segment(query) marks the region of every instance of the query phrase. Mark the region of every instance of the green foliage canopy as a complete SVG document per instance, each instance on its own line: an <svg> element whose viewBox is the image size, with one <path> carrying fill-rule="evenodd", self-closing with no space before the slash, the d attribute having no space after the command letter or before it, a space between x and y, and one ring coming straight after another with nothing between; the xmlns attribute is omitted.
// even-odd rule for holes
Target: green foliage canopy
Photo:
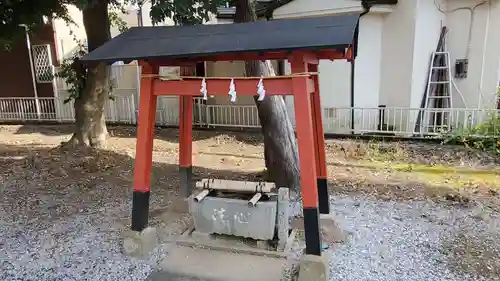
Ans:
<svg viewBox="0 0 500 281"><path fill-rule="evenodd" d="M172 18L176 24L197 24L209 19L210 13L215 13L218 7L223 5L228 1L220 0L2 0L0 3L0 43L7 44L19 37L24 35L24 26L31 30L35 29L43 23L43 17L64 19L68 22L72 22L68 15L67 5L74 5L80 9L101 1L106 1L110 8L116 8L120 9L128 5L142 5L147 2L150 2L151 6L150 16L154 25L160 23L167 18ZM111 13L111 21L116 16Z"/></svg>
<svg viewBox="0 0 500 281"><path fill-rule="evenodd" d="M25 35L25 27L31 30L35 29L43 24L43 17L58 17L67 19L67 9L65 5L65 1L61 0L2 0L0 3L0 45L7 46L13 41Z"/></svg>

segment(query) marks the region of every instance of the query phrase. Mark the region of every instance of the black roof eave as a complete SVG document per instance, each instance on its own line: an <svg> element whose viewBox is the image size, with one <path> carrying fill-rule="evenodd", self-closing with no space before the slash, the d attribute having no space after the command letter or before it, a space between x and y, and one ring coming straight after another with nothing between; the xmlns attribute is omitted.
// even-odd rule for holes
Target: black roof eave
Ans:
<svg viewBox="0 0 500 281"><path fill-rule="evenodd" d="M317 46L313 48L309 48L305 49L300 47L296 48L292 48L282 49L278 48L276 49L254 50L223 52L206 53L202 55L198 56L191 56L191 54L186 54L182 56L159 56L137 57L118 57L106 59L82 59L82 61L86 63L90 63L101 62L111 64L118 61L129 62L137 60L152 61L166 60L170 61L181 60L190 60L198 58L207 59L211 57L216 57L220 55L233 55L245 53L256 53L279 52L281 51L286 52L291 52L301 50L316 51L328 49L336 49L338 50L343 49L343 50L351 46L353 44L345 44L341 45L336 45L335 47L327 46Z"/></svg>

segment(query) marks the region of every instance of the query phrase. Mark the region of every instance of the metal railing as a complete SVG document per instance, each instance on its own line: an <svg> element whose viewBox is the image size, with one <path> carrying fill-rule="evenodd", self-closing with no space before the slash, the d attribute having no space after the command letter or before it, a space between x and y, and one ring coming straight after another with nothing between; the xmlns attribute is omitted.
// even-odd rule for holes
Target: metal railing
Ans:
<svg viewBox="0 0 500 281"><path fill-rule="evenodd" d="M45 120L56 120L57 118L56 110L57 104L56 106L57 101L53 98L37 98L40 106L40 116L38 115L37 110L37 99L33 97L29 98L12 98L8 97L6 98L0 98L0 121L22 121Z"/></svg>
<svg viewBox="0 0 500 281"><path fill-rule="evenodd" d="M380 108L361 108L339 107L339 108L323 108L323 124L325 133L334 134L379 135L390 135L400 137L415 137L442 136L449 133L467 132L481 124L488 123L490 127L495 127L500 118L499 111L495 109L469 109L459 108L439 110L435 109L403 108L392 107ZM39 118L37 114L35 98L0 98L0 121L13 121L17 122L38 121L74 122L74 106L73 101L64 104L65 97L58 98L39 98L41 113ZM260 128L257 108L252 105L220 105L204 104L201 99L196 98L193 107L193 124L197 126L211 127ZM125 124L137 124L137 98L135 94L121 90L114 98L106 103L105 114L107 122ZM179 122L179 99L175 97L159 97L156 120L157 125L170 126L177 126ZM482 134L481 137L500 137L494 129ZM420 116L434 116L429 120L422 120L421 125L416 124L420 111ZM449 116L446 120L441 116ZM447 114L442 114L445 110Z"/></svg>
<svg viewBox="0 0 500 281"><path fill-rule="evenodd" d="M401 137L436 136L442 136L447 134L462 133L470 133L472 129L481 124L488 122L494 127L498 124L500 127L499 110L493 109L470 109L464 108L430 109L395 107L363 108L356 108L344 107L342 108L325 108L323 118L324 131L327 133L356 134L375 135L391 135ZM480 135L483 137L496 137L496 130L491 130L492 135ZM420 116L426 116L418 122L417 121ZM354 122L350 121L354 118Z"/></svg>

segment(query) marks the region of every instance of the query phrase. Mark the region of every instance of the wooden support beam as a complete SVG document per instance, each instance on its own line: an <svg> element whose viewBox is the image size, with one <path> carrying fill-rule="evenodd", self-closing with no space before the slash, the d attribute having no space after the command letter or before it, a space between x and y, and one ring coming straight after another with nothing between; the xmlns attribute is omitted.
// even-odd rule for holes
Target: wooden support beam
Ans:
<svg viewBox="0 0 500 281"><path fill-rule="evenodd" d="M206 61L212 61L216 62L221 61L244 61L257 60L261 61L270 60L279 60L288 59L291 53L302 54L308 63L312 63L312 60L319 60L323 59L328 60L332 60L347 59L346 54L344 49L340 50L336 49L322 49L324 50L310 51L296 51L292 52L282 51L256 52L246 52L234 54L226 54L222 55L216 54L212 56L205 56L186 58L156 60L157 63L162 66L189 66L194 63Z"/></svg>
<svg viewBox="0 0 500 281"><path fill-rule="evenodd" d="M179 165L181 194L185 197L189 197L191 194L193 186L192 177L192 134L193 112L193 97L189 96L181 96L180 99L180 128L179 135L180 133L179 148Z"/></svg>
<svg viewBox="0 0 500 281"><path fill-rule="evenodd" d="M132 211L132 221L131 228L135 231L141 231L147 227L149 215L149 204L151 180L152 157L152 153L154 136L156 108L157 97L153 93L153 78L149 77L144 77L141 81L137 135L136 156L134 170L133 202ZM142 73L149 74L158 74L158 67L140 61L142 68Z"/></svg>
<svg viewBox="0 0 500 281"><path fill-rule="evenodd" d="M313 122L311 106L311 96L309 92L307 78L301 77L293 77L293 89L296 125L298 144L300 167L300 181L302 193L306 248L306 254L317 255L321 255L321 237L319 225L318 194L316 176L316 167ZM292 73L308 72L308 67L302 55L298 54L292 57L291 63Z"/></svg>
<svg viewBox="0 0 500 281"><path fill-rule="evenodd" d="M167 95L190 96L200 96L201 83L202 79L195 79L191 80L187 79L179 80L165 80L155 79L154 86L155 95ZM266 90L266 95L277 95L290 94L292 91L292 83L291 79L276 78L274 79L264 79L264 86ZM242 79L234 78L237 95L242 96L253 96L257 95L257 85L260 79ZM229 87L231 79L212 79L206 78L207 90L210 95L228 95Z"/></svg>
<svg viewBox="0 0 500 281"><path fill-rule="evenodd" d="M322 214L330 214L329 197L327 182L327 173L326 160L325 143L322 118L322 109L320 99L319 76L313 77L315 91L311 95L311 107L313 123L315 153L318 191L319 211ZM309 70L317 72L318 70L318 65L313 64L309 64Z"/></svg>

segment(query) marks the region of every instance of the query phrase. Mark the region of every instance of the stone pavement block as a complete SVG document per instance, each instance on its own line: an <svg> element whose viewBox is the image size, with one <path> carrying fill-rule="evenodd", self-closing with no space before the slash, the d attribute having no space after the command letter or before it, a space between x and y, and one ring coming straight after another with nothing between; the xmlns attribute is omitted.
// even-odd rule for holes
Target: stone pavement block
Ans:
<svg viewBox="0 0 500 281"><path fill-rule="evenodd" d="M167 281L172 276L179 276L196 279L220 281L279 281L282 274L282 270L286 260L284 259L253 255L220 251L198 248L194 248L178 246L172 249L169 254L160 264L160 272L155 273L155 280L163 280Z"/></svg>
<svg viewBox="0 0 500 281"><path fill-rule="evenodd" d="M298 281L329 281L329 274L328 261L327 254L324 253L322 256L308 255L304 255L301 259L299 267L299 274Z"/></svg>
<svg viewBox="0 0 500 281"><path fill-rule="evenodd" d="M290 211L289 210L289 188L279 188L278 193L278 218L277 222L278 228L278 232L277 234L279 242L278 243L278 251L284 251L287 241L289 234L290 227L289 222Z"/></svg>
<svg viewBox="0 0 500 281"><path fill-rule="evenodd" d="M158 244L158 238L156 228L149 227L140 232L129 230L124 235L123 250L126 255L143 258L154 249Z"/></svg>

